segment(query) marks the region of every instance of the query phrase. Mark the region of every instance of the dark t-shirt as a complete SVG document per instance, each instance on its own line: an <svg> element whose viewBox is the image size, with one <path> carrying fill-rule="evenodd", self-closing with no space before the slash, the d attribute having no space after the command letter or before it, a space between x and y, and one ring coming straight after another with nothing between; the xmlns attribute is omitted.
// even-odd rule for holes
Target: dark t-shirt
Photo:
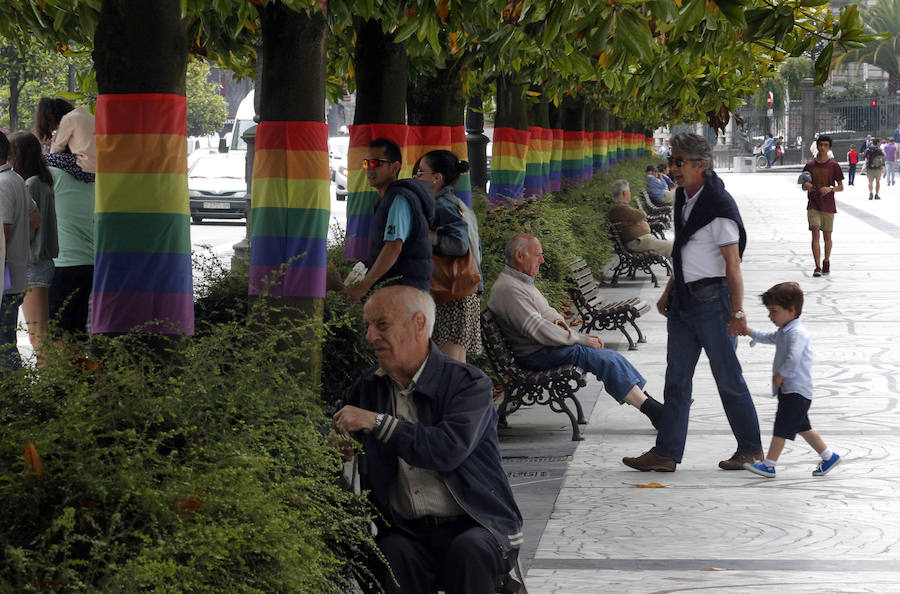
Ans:
<svg viewBox="0 0 900 594"><path fill-rule="evenodd" d="M820 163L814 159L805 164L804 171L808 171L811 175L813 184L818 188L835 185L839 181L843 180L843 176L842 171L839 165L835 160L831 159L824 163ZM825 195L821 195L818 190L808 191L808 200L807 209L817 210L822 212L835 213L836 209L834 191Z"/></svg>

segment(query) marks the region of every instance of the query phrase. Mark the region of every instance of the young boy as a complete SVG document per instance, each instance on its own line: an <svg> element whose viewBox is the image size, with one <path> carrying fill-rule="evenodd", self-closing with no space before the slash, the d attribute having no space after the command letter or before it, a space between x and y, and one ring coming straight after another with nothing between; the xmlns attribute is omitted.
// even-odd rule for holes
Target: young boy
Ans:
<svg viewBox="0 0 900 594"><path fill-rule="evenodd" d="M784 447L786 439L794 440L795 435L799 433L821 457L821 461L813 472L812 476L823 476L840 462L840 456L829 449L816 431L812 429L807 414L811 403L813 388L811 374L812 358L809 337L799 320L803 304L803 293L797 282L778 283L760 296L769 313L769 318L779 329L773 332L765 332L748 328L747 333L752 337L751 347L757 343L776 344L776 350L773 365L773 395L777 395L778 401L774 430L767 457L761 462L743 464L745 469L764 477L775 478L775 465Z"/></svg>

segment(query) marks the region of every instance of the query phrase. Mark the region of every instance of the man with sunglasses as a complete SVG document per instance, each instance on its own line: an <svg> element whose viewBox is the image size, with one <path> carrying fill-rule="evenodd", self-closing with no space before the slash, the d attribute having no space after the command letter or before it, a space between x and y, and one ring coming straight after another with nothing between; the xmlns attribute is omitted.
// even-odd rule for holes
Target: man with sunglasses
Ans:
<svg viewBox="0 0 900 594"><path fill-rule="evenodd" d="M700 135L681 133L671 138L672 156L669 161L678 187L673 212L675 220L675 239L673 249L673 274L657 304L658 311L667 318L667 362L663 409L655 446L641 456L623 458L623 464L641 471L673 472L681 461L687 434L693 375L702 349L706 352L724 409L737 443L737 451L728 459L718 463L723 470L741 470L744 463L762 460L762 446L757 415L736 354L736 336L745 333L748 324L742 307L743 285L740 264L747 237L736 203L712 168L712 153L707 141Z"/></svg>
<svg viewBox="0 0 900 594"><path fill-rule="evenodd" d="M410 285L426 292L430 291L430 282L433 265L431 257L432 249L429 231L434 215L435 205L433 196L425 182L413 179L397 180L402 162L401 150L397 144L387 138L378 138L370 143L363 163L368 183L379 193L380 198L376 204L370 240L368 271L361 281L345 289L346 296L355 301L361 300L376 282L383 280L385 285Z"/></svg>

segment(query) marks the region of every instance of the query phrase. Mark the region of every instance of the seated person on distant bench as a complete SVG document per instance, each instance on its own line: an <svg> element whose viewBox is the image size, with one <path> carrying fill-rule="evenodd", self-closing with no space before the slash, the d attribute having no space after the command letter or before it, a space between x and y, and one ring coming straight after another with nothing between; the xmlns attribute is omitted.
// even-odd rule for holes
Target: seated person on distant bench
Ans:
<svg viewBox="0 0 900 594"><path fill-rule="evenodd" d="M534 285L534 279L543 261L541 243L533 235L519 234L511 239L505 249L506 265L494 284L490 296L488 307L496 317L497 323L518 362L527 369L542 370L570 364L593 373L603 382L605 390L620 403L627 402L645 414L655 427L661 416L663 405L642 391L645 381L638 371L618 352L604 349L602 341L597 337L575 331L567 326L561 314L551 307L546 299Z"/></svg>
<svg viewBox="0 0 900 594"><path fill-rule="evenodd" d="M670 188L663 175L652 165L648 165L646 169L646 182L648 194L652 203L657 206L668 206L672 204L675 190L674 185Z"/></svg>
<svg viewBox="0 0 900 594"><path fill-rule="evenodd" d="M628 206L631 202L631 196L628 181L619 179L612 183L612 192L615 200L608 212L609 221L616 227L623 242L628 249L634 252L641 252L652 251L671 260L673 241L660 239L652 235L645 213L641 210Z"/></svg>

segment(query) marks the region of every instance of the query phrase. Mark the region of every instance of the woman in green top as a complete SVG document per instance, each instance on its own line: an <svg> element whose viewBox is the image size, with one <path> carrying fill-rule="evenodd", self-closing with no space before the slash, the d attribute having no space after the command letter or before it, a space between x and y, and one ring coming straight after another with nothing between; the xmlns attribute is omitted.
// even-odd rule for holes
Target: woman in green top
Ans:
<svg viewBox="0 0 900 594"><path fill-rule="evenodd" d="M54 276L54 259L58 254L57 224L52 185L53 180L42 153L40 142L32 133L24 132L11 135L9 160L13 170L25 180L26 190L37 205L41 221L38 227L31 233L30 250L27 268L27 290L22 305L31 343L39 362L41 355L41 342L48 329L49 312L48 291Z"/></svg>

